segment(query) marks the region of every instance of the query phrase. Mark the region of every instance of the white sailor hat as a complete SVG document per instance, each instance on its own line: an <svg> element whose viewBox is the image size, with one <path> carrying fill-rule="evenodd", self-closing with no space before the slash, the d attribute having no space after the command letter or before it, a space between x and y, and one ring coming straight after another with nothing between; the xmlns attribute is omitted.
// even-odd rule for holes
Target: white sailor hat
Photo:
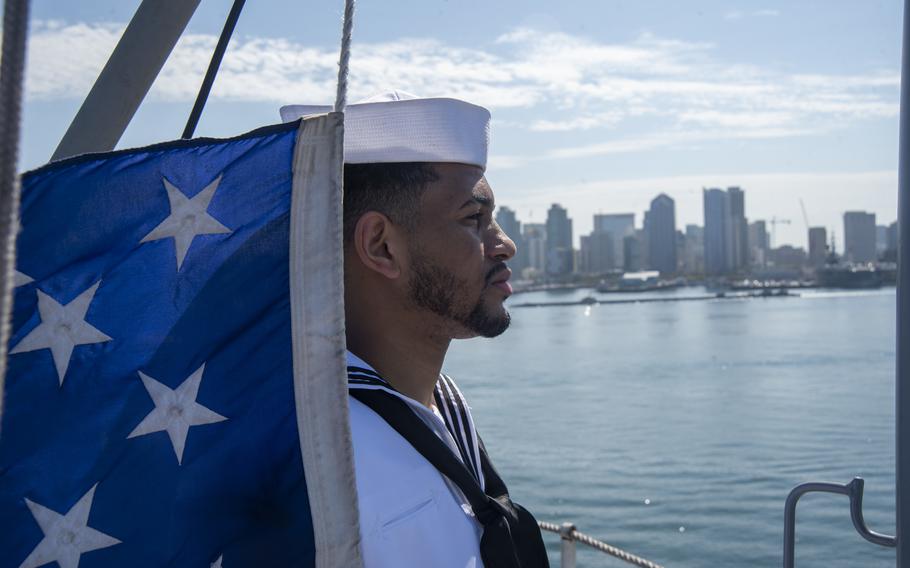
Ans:
<svg viewBox="0 0 910 568"><path fill-rule="evenodd" d="M449 162L475 165L485 169L490 137L490 112L484 108L455 98L423 98L401 91L391 91L347 106L345 112L344 163L433 162ZM332 112L332 106L302 105L287 105L280 108L281 119L286 123L304 116Z"/></svg>

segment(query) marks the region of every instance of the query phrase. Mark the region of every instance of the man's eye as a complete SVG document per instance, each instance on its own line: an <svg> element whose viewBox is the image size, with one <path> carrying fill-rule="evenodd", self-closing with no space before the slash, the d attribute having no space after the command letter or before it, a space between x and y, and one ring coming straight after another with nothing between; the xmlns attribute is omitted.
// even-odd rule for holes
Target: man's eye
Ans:
<svg viewBox="0 0 910 568"><path fill-rule="evenodd" d="M480 212L465 218L479 225L481 221L483 214Z"/></svg>

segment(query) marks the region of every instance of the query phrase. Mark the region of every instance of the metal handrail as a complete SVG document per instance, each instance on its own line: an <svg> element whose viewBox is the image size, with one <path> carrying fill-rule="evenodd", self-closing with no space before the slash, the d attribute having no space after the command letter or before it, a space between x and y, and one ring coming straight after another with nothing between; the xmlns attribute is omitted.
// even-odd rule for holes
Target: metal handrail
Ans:
<svg viewBox="0 0 910 568"><path fill-rule="evenodd" d="M862 511L864 484L864 479L857 477L847 484L843 484L816 482L805 483L798 486L791 491L787 498L785 508L784 541L784 568L794 568L795 562L795 527L796 507L799 499L804 495L811 492L819 492L839 494L849 496L851 519L856 530L863 538L875 544L888 547L897 547L897 537L885 535L871 530L866 525Z"/></svg>

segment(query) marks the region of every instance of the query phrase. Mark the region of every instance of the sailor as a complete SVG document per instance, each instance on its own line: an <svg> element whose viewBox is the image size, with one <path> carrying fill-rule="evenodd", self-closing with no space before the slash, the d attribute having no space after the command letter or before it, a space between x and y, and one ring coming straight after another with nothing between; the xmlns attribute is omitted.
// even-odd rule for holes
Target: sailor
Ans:
<svg viewBox="0 0 910 568"><path fill-rule="evenodd" d="M509 262L517 248L493 219L494 193L485 177L490 130L490 111L454 98L420 98L397 90L347 107L345 114L344 204L343 208L345 316L350 397L350 418L358 496L362 552L367 568L433 567L444 568L548 566L537 522L528 512L511 501L476 432L470 407L453 380L441 372L452 339L497 336L506 330L511 319L503 303L511 294ZM281 108L284 121L330 110L326 107L294 105Z"/></svg>

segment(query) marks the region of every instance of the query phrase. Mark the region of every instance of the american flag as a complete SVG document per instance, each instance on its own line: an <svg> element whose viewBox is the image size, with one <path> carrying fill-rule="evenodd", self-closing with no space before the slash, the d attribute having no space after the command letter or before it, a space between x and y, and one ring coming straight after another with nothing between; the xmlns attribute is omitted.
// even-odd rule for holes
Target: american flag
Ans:
<svg viewBox="0 0 910 568"><path fill-rule="evenodd" d="M288 281L292 164L298 132L294 123L261 129L235 139L181 141L132 150L82 156L48 165L24 175L13 323L0 444L0 567L58 566L64 568L167 566L313 566L313 530L295 414Z"/></svg>

